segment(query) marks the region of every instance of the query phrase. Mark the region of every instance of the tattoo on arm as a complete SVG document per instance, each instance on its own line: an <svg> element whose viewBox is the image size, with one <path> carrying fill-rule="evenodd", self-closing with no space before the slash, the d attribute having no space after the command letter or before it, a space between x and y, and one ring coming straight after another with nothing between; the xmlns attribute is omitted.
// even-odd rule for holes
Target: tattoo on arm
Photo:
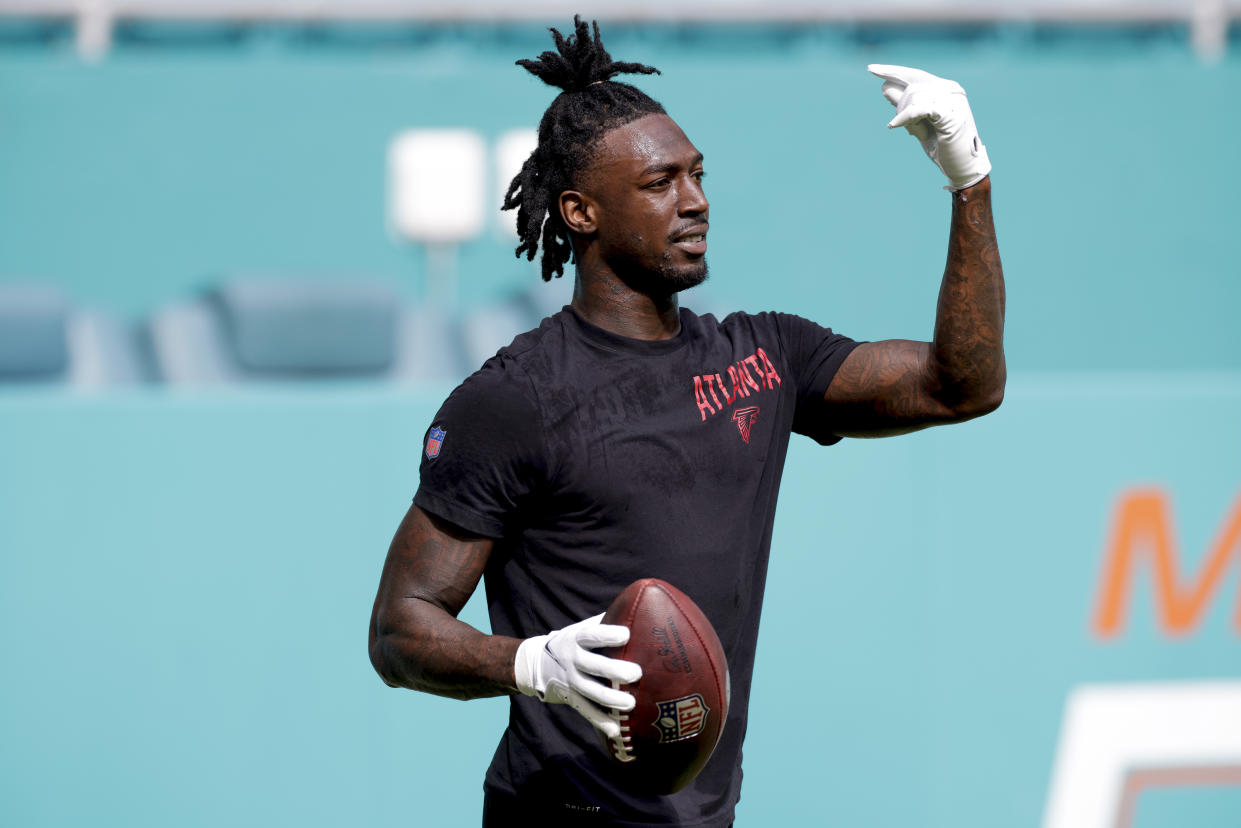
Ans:
<svg viewBox="0 0 1241 828"><path fill-rule="evenodd" d="M485 634L455 618L476 588L492 551L493 540L474 536L413 506L402 523L390 547L372 617L370 633L371 662L387 683L456 698L472 698L499 695L513 691L512 667L518 640Z"/></svg>
<svg viewBox="0 0 1241 828"><path fill-rule="evenodd" d="M947 263L941 289L931 354L944 385L941 394L947 403L955 405L993 398L1002 392L1006 373L1003 348L1003 326L1005 311L1005 288L992 215L989 179L984 179L985 187L979 191L977 186L953 195L953 215Z"/></svg>
<svg viewBox="0 0 1241 828"><path fill-rule="evenodd" d="M842 436L873 437L904 433L938 424L958 422L993 410L1002 399L1005 371L1002 335L1005 303L1003 278L990 205L990 178L953 195L953 209L947 261L939 296L933 340L929 343L898 340L867 343L856 348L843 363L824 396L831 407L834 432Z"/></svg>

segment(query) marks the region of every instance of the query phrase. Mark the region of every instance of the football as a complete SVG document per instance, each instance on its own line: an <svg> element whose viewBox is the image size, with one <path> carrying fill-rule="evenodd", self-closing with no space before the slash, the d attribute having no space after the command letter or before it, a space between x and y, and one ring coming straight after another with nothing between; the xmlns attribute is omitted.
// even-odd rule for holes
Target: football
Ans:
<svg viewBox="0 0 1241 828"><path fill-rule="evenodd" d="M669 794L686 786L704 768L721 736L728 711L730 688L725 653L712 625L693 601L674 586L660 579L650 578L634 582L618 595L603 617L603 623L627 626L631 634L626 646L601 649L602 655L639 663L643 673L638 683L615 686L634 695L637 704L631 712L614 713L622 729L619 738L607 740L608 753L623 766L617 772L624 785L638 793Z"/></svg>

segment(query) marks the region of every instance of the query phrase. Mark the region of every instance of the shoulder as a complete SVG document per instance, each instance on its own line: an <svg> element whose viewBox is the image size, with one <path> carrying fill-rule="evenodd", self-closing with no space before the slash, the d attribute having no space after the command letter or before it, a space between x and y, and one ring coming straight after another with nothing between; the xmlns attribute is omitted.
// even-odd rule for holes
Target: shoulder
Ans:
<svg viewBox="0 0 1241 828"><path fill-rule="evenodd" d="M752 339L762 343L770 343L782 348L786 343L799 341L805 337L820 338L833 335L831 330L798 315L771 311L756 312L736 311L719 318L710 313L699 315L686 311L689 323L703 336L721 335L730 339Z"/></svg>
<svg viewBox="0 0 1241 828"><path fill-rule="evenodd" d="M528 359L532 355L562 339L564 335L564 317L567 311L562 310L542 319L538 326L516 336L510 344L500 349L495 356L518 360Z"/></svg>
<svg viewBox="0 0 1241 828"><path fill-rule="evenodd" d="M835 347L852 343L851 339L838 333L831 328L797 314L772 311L766 311L758 313L738 313L730 315L724 322L748 327L753 330L765 332L776 338L781 348L796 353L828 347Z"/></svg>
<svg viewBox="0 0 1241 828"><path fill-rule="evenodd" d="M547 446L542 408L536 386L523 363L524 349L510 346L502 349L456 387L443 402L430 424L426 438L433 451L424 454L422 469L424 485L439 485L448 480L474 476L484 469L521 465L540 455Z"/></svg>
<svg viewBox="0 0 1241 828"><path fill-rule="evenodd" d="M533 377L545 370L542 364L546 361L548 353L558 351L557 344L564 339L561 312L543 319L539 327L520 334L508 345L501 348L452 392L447 402L470 405L507 404L511 406L538 407L537 381Z"/></svg>
<svg viewBox="0 0 1241 828"><path fill-rule="evenodd" d="M461 417L480 423L490 422L498 426L508 417L518 414L530 414L538 411L538 397L520 362L501 353L487 360L481 367L463 381L448 395L440 409L440 419L449 416Z"/></svg>
<svg viewBox="0 0 1241 828"><path fill-rule="evenodd" d="M735 311L720 315L713 312L697 313L687 308L681 308L681 324L688 328L692 335L699 337L725 336L730 338L738 332L764 328L768 326L766 317L770 314L753 314L743 311Z"/></svg>
<svg viewBox="0 0 1241 828"><path fill-rule="evenodd" d="M753 313L743 311L739 311L728 315L721 324L726 325L734 325L785 332L809 328L819 330L831 330L816 322L796 314L774 311L765 311Z"/></svg>
<svg viewBox="0 0 1241 828"><path fill-rule="evenodd" d="M683 322L688 322L706 331L717 329L726 331L744 328L757 329L774 329L782 326L795 325L800 323L815 324L803 318L792 314L770 311L752 312L740 310L722 314L710 312L699 314L683 307L682 312Z"/></svg>

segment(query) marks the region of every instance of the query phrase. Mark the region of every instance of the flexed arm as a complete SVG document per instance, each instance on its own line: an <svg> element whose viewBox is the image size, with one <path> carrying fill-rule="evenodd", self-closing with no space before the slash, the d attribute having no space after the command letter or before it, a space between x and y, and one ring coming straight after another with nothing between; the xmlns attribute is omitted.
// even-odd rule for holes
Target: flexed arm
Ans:
<svg viewBox="0 0 1241 828"><path fill-rule="evenodd" d="M386 560L370 623L369 648L372 664L387 684L462 699L501 695L515 691L514 662L520 639L487 635L456 618L477 586L494 545L492 539L474 536L416 507L411 507L395 534Z"/></svg>
<svg viewBox="0 0 1241 828"><path fill-rule="evenodd" d="M840 436L875 437L905 433L930 426L963 421L993 411L1002 401L1006 375L1002 336L1005 307L1004 284L991 210L990 162L977 133L964 91L958 84L907 67L871 66L871 71L885 79L884 96L898 108L890 127L903 126L919 140L927 154L947 176L952 194L952 215L947 261L940 291L932 342L890 340L859 345L845 360L824 395L831 407L833 431Z"/></svg>
<svg viewBox="0 0 1241 828"><path fill-rule="evenodd" d="M614 689L610 682L635 683L641 676L640 666L594 653L595 648L623 645L629 638L628 627L601 624L603 613L549 633L522 639L486 634L456 618L479 582L496 542L474 535L413 505L403 520L389 549L370 623L369 652L373 666L387 684L459 699L479 698L519 692L553 704L568 704L610 739L619 735L619 725L607 709L631 710L635 704L632 694Z"/></svg>

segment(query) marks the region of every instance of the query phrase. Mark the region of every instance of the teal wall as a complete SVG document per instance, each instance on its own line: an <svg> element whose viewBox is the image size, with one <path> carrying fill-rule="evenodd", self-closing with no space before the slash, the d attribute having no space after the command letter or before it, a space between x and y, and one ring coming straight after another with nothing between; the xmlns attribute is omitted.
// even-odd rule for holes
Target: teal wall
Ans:
<svg viewBox="0 0 1241 828"><path fill-rule="evenodd" d="M1235 557L1197 627L1180 639L1159 632L1148 571L1137 577L1124 632L1104 641L1089 629L1114 505L1128 488L1157 485L1172 498L1183 578L1196 574L1241 489L1241 213L1237 210L1240 52L1213 66L1195 61L1177 36L1000 30L944 37L895 32L615 29L612 54L657 64L665 75L643 80L706 154L712 203L712 277L701 300L725 306L798 311L860 338L929 337L947 230L948 196L912 138L883 128L891 113L865 63L916 64L965 83L993 162L997 222L1009 285L1009 397L996 415L959 427L822 449L796 439L785 476L756 676L739 825L1032 826L1042 817L1066 695L1080 683L1241 678ZM504 701L456 702L384 688L365 658L365 629L386 545L415 488L420 436L448 387L395 388L368 384L184 394L157 387L84 396L54 389L0 389L0 823L16 825L477 825L482 773L506 716ZM534 122L550 96L511 62L545 48L537 30L460 29L400 33L259 31L194 40L201 31L130 32L104 63L81 65L64 44L0 38L0 279L42 279L133 320L236 269L388 275L420 295L421 255L390 242L383 227L383 153L391 134L409 125L473 125L489 135ZM1236 794L1216 791L1143 795L1139 826L1234 826L1241 818ZM496 238L462 250L463 306L484 304L534 278ZM486 625L478 600L464 617Z"/></svg>
<svg viewBox="0 0 1241 828"><path fill-rule="evenodd" d="M46 394L10 396L0 404L0 651L6 668L0 708L0 814L12 825L337 825L389 821L431 826L477 825L481 776L505 718L504 701L457 702L388 689L375 677L365 656L365 629L384 551L415 483L419 437L445 388L405 395L376 389L177 397L156 391L73 401ZM1233 612L1238 568L1233 565L1192 635L1171 640L1158 631L1146 572L1139 576L1123 634L1104 642L1089 633L1105 543L1117 495L1137 483L1163 486L1173 501L1184 576L1196 574L1241 484L1241 377L1083 375L1075 379L1016 378L1001 411L975 423L886 441L848 441L830 450L795 440L780 505L747 743L742 825L1035 825L1043 808L1066 694L1078 683L1238 677L1241 663ZM1211 827L1235 825L1237 796L1208 798ZM485 626L480 600L464 616ZM1151 817L1143 826L1183 826Z"/></svg>

